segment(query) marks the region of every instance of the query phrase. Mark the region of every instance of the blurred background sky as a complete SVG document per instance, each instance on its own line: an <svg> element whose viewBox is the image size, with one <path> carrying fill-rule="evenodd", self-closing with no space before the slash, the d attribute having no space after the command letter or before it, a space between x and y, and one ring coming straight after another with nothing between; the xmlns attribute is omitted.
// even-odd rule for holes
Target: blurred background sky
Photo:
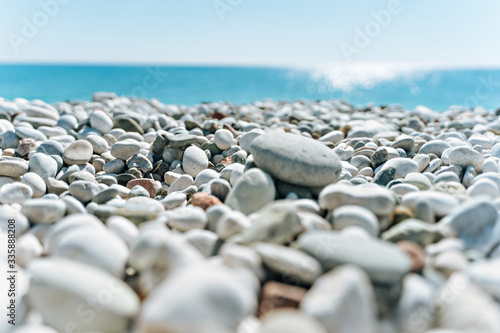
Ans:
<svg viewBox="0 0 500 333"><path fill-rule="evenodd" d="M315 66L319 64L347 62L340 46L346 43L352 45L358 28L362 30L374 19L373 13L388 9L392 1L358 0L354 1L296 0L110 0L52 0L30 1L0 0L0 63L113 63L285 65ZM352 54L351 63L403 62L475 67L500 67L498 34L500 30L500 0L399 0L398 14L392 14L388 25L380 30L360 52ZM22 33L27 21L36 22L40 25L30 36ZM42 12L52 12L42 9L52 3L59 4L45 23ZM19 43L16 51L12 44L17 35L27 43Z"/></svg>

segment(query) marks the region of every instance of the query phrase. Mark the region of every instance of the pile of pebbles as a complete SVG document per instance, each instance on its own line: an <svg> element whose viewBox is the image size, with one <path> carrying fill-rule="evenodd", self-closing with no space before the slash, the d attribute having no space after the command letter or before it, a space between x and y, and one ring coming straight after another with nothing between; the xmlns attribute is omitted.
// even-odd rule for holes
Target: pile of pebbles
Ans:
<svg viewBox="0 0 500 333"><path fill-rule="evenodd" d="M471 110L456 107L440 114L422 106L411 112L396 106L358 108L340 101L257 102L245 105L209 103L194 106L166 105L157 100L132 99L102 92L94 94L92 102L79 101L48 104L40 100L0 99L0 220L2 243L7 242L8 219L16 222L18 280L17 326L0 323L1 332L133 332L344 333L490 333L500 333L500 119L497 113L478 108ZM7 272L7 253L2 249L0 266Z"/></svg>

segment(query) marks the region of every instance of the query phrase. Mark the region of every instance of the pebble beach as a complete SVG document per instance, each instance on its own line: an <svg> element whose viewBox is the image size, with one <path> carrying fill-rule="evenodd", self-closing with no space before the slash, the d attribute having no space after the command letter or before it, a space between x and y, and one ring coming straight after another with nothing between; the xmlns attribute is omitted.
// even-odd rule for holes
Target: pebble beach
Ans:
<svg viewBox="0 0 500 333"><path fill-rule="evenodd" d="M191 106L165 104L156 99L135 99L98 91L90 101L71 101L49 104L41 100L0 99L0 191L1 267L5 273L10 270L7 244L15 244L16 293L14 326L3 320L0 324L0 332L29 333L83 332L122 333L496 333L500 331L500 111L454 107L440 114L422 105L410 111L394 105L357 107L340 100L259 101L249 104L207 103Z"/></svg>

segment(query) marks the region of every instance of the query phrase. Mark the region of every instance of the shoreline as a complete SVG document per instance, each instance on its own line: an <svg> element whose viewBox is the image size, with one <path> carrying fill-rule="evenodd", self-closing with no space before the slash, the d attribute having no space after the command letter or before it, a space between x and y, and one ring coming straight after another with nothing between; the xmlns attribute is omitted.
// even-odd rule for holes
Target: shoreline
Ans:
<svg viewBox="0 0 500 333"><path fill-rule="evenodd" d="M206 103L193 106L165 104L156 99L132 99L101 91L90 101L47 103L40 100L0 100L0 236L7 241L15 220L16 276L19 286L31 279L29 286L16 291L16 326L32 325L63 331L69 326L85 331L118 332L200 331L264 333L276 327L313 332L430 332L435 329L499 332L500 328L500 121L498 110L452 108L441 114L421 105L411 112L396 106L359 108L337 100L281 102L259 101L249 104ZM44 324L30 321L28 314L40 314ZM2 321L0 331L11 329Z"/></svg>

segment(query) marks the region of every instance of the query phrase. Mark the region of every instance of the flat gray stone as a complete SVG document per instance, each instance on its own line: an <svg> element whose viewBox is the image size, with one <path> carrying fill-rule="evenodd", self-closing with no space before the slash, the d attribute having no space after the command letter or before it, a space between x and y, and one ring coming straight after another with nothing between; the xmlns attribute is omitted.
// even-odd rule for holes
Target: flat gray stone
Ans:
<svg viewBox="0 0 500 333"><path fill-rule="evenodd" d="M274 177L292 184L314 187L327 185L336 181L339 177L342 168L338 156L330 149L324 145L311 139L298 135L283 133L274 133L259 136L253 141L251 150L255 163L262 169L266 171Z"/></svg>

